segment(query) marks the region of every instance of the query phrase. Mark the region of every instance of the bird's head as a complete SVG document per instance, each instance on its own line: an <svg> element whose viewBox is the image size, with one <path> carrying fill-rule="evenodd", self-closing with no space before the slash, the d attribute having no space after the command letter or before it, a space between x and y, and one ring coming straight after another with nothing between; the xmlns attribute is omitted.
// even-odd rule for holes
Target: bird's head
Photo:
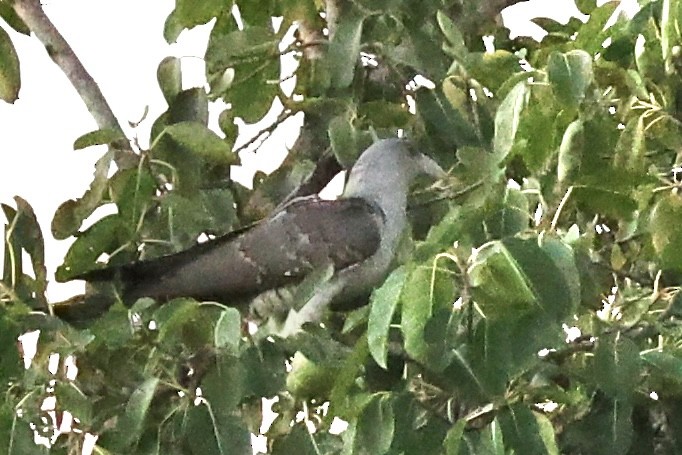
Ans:
<svg viewBox="0 0 682 455"><path fill-rule="evenodd" d="M364 151L350 171L343 197L362 197L375 199L377 195L382 195L388 192L405 195L409 186L413 179L420 175L425 174L438 179L448 176L445 172L435 161L416 150L408 140L393 138L377 141Z"/></svg>

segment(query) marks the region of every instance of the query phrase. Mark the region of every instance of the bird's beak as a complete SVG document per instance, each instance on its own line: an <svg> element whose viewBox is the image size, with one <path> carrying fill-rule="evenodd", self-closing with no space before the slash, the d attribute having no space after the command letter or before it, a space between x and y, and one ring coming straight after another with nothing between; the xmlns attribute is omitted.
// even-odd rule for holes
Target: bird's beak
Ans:
<svg viewBox="0 0 682 455"><path fill-rule="evenodd" d="M418 166L421 172L436 179L442 179L446 178L448 174L432 159L425 155L419 154L418 162Z"/></svg>

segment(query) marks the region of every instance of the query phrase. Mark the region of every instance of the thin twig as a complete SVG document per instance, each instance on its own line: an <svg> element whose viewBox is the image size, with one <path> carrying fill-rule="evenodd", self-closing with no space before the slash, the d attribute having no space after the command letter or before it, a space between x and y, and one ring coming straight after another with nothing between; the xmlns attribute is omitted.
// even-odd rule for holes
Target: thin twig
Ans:
<svg viewBox="0 0 682 455"><path fill-rule="evenodd" d="M284 110L273 123L257 132L251 139L244 144L233 151L234 154L239 154L240 152L245 150L260 140L261 143L266 140L275 129L282 123L291 116L292 116L292 112L289 110ZM264 134L266 136L261 139L261 138Z"/></svg>

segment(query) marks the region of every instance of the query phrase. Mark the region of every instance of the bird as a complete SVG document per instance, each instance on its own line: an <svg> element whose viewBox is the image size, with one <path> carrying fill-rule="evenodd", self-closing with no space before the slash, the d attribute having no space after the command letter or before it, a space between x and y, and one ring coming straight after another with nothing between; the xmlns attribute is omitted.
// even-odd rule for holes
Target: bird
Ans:
<svg viewBox="0 0 682 455"><path fill-rule="evenodd" d="M344 191L337 200L325 200L316 195L295 198L255 225L203 242L178 253L124 265L92 270L74 278L90 282L113 281L121 283L123 302L128 305L145 296L163 302L180 297L229 303L241 302L270 291L297 284L318 273L313 292L297 310L290 311L282 329L283 334L295 333L305 322L318 322L332 302L346 301L368 295L374 287L380 285L389 273L400 239L408 225L407 214L407 200L410 184L418 175L425 174L437 179L444 178L447 174L434 160L419 152L408 140L397 138L377 140L363 152L349 171Z"/></svg>

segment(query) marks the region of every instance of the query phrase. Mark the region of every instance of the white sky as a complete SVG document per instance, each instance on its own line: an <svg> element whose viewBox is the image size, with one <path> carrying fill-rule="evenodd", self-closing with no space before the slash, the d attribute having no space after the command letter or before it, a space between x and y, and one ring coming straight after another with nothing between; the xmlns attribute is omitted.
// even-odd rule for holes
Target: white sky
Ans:
<svg viewBox="0 0 682 455"><path fill-rule="evenodd" d="M13 106L0 101L0 202L13 204L12 197L19 194L33 206L44 231L48 272L52 274L63 258L71 241L56 241L52 239L49 228L52 217L59 204L68 199L80 197L91 180L94 162L101 156L103 148L95 148L73 151L73 140L97 127L82 102L63 74L51 61L37 39L13 32L0 21L0 25L9 32L20 56L22 85L19 99ZM162 32L165 19L174 6L174 0L47 0L42 3L47 14L72 46L84 65L97 82L123 127L127 128L128 121L139 121L147 105L150 114L137 132L142 145L146 146L151 123L167 107L156 82L156 69L159 62L168 55L183 57L183 87L187 88L205 84L202 58L211 26L201 26L181 35L179 44L170 46L165 43ZM535 15L552 15L565 22L576 10L572 0L535 0L517 5L505 14L505 22L514 24L523 34L538 33L524 17ZM258 159L243 155L243 163L270 171L281 163L284 144L291 145L293 138L285 134L270 140ZM82 284L62 284L50 282L49 293L52 300L64 299L82 291ZM299 116L286 130L295 130L301 120ZM251 171L237 176L248 183ZM0 258L4 247L0 241Z"/></svg>

